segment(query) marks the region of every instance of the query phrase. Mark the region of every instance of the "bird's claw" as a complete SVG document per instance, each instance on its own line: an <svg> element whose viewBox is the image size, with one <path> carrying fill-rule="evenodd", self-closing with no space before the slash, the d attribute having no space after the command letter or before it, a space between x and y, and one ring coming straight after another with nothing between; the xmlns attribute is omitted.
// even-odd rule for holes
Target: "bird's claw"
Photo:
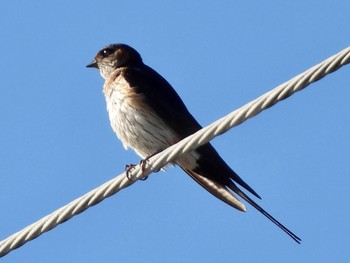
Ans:
<svg viewBox="0 0 350 263"><path fill-rule="evenodd" d="M128 164L126 165L125 166L125 170L127 179L131 181L132 181L131 177L130 176L131 173L136 166L135 164ZM141 170L143 175L144 175L145 167L146 163L148 162L148 158L144 159L143 158L140 162ZM149 177L147 176L140 179L141 180L145 180Z"/></svg>
<svg viewBox="0 0 350 263"><path fill-rule="evenodd" d="M143 176L146 169L146 166L149 161L149 159L153 156L159 152L156 152L156 153L146 157L147 158L141 159L140 163L139 163L141 168L142 174ZM135 167L137 165L133 164L127 164L129 165L125 165L126 177L131 181L130 174ZM145 181L148 177L149 176L144 176L141 180ZM161 170L159 169L155 171L153 172L158 172Z"/></svg>
<svg viewBox="0 0 350 263"><path fill-rule="evenodd" d="M133 164L128 164L126 165L125 166L125 170L127 179L131 181L132 181L130 177L130 174L135 167L137 165Z"/></svg>
<svg viewBox="0 0 350 263"><path fill-rule="evenodd" d="M141 160L140 163L142 174L143 175L144 175L145 169L145 167L148 162L150 157L146 157L146 158ZM147 176L144 177L140 180L144 180L143 181L147 179L149 177Z"/></svg>

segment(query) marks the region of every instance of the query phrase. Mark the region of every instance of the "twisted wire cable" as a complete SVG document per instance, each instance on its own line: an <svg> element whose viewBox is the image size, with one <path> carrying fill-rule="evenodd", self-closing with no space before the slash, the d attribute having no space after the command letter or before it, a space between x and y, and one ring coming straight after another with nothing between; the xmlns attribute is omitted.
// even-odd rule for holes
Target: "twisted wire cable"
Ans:
<svg viewBox="0 0 350 263"><path fill-rule="evenodd" d="M160 169L168 163L172 162L180 156L208 142L215 137L222 134L232 128L255 116L264 110L287 98L296 92L301 90L350 62L350 47L349 47L275 88L211 124L163 151L153 156L141 164L134 167L127 177L125 172L96 188L59 209L17 232L0 242L0 257L2 257L11 251L38 237L42 234L52 229L62 223L81 213L90 207L95 205L102 201L106 198L129 186L138 180L147 176L151 173Z"/></svg>

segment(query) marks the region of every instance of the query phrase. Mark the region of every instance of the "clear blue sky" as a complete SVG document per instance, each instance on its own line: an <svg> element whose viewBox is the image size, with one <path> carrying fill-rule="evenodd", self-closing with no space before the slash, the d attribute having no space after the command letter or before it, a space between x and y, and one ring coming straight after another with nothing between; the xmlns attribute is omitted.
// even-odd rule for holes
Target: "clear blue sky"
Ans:
<svg viewBox="0 0 350 263"><path fill-rule="evenodd" d="M7 237L122 172L125 164L138 162L139 158L131 151L125 151L110 128L102 90L103 81L97 71L85 68L100 48L110 43L127 43L138 50L146 63L163 75L176 89L190 110L202 125L208 124L346 47L350 45L349 24L350 1L193 1L186 3L171 1L3 1L0 5L1 40L0 139L0 162L1 166L0 203L1 210L0 239ZM350 133L349 103L350 99L350 70L347 66L218 138L212 142L222 156L263 198L259 203L304 240L298 245L260 214L247 205L248 213L240 213L217 200L196 184L178 168L151 175L148 180L137 183L4 257L3 262L342 262L349 259L350 212L348 208L350 181L349 177Z"/></svg>

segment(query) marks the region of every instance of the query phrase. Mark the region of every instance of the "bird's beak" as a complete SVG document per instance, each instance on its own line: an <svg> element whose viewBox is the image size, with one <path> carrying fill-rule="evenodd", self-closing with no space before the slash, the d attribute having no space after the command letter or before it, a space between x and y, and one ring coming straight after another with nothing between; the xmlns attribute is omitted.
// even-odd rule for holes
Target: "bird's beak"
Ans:
<svg viewBox="0 0 350 263"><path fill-rule="evenodd" d="M94 68L98 68L98 65L96 59L94 59L91 63L86 66L87 67Z"/></svg>

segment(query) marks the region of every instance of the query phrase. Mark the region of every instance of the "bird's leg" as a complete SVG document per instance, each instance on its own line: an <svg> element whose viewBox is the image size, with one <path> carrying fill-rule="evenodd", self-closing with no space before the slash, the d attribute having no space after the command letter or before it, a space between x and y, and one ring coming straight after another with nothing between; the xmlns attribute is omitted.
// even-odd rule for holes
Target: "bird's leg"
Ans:
<svg viewBox="0 0 350 263"><path fill-rule="evenodd" d="M132 181L130 177L130 174L135 167L137 165L133 164L129 164L125 165L125 169L127 180L128 178L131 182Z"/></svg>
<svg viewBox="0 0 350 263"><path fill-rule="evenodd" d="M148 163L149 159L160 152L162 151L158 151L148 156L140 161L140 165L141 167L142 173L144 173L146 164ZM149 177L147 176L143 178L140 180L145 180ZM158 172L161 170L159 169L157 170L153 172Z"/></svg>
<svg viewBox="0 0 350 263"><path fill-rule="evenodd" d="M127 180L128 178L131 182L132 181L130 177L130 174L132 171L136 166L135 164L129 164L125 165L125 169ZM140 161L140 165L141 167L142 173L144 173L145 167L145 163L149 160L147 159L143 159ZM141 179L139 180L145 180L149 177L147 176Z"/></svg>
<svg viewBox="0 0 350 263"><path fill-rule="evenodd" d="M145 167L145 166L149 160L149 159L151 156L147 157L145 159L141 159L140 162L141 170L143 175L144 175ZM146 180L148 177L149 176L145 176L145 177L140 180L144 180L142 181Z"/></svg>
<svg viewBox="0 0 350 263"><path fill-rule="evenodd" d="M158 151L153 154L150 155L143 159L142 158L139 164L140 164L142 173L144 174L146 164L148 163L149 159L161 151ZM130 174L135 167L137 165L133 164L127 164L126 166L125 164L126 177L131 181ZM140 180L145 180L149 177L147 176L143 178ZM161 170L159 169L155 171L153 172L158 172Z"/></svg>

